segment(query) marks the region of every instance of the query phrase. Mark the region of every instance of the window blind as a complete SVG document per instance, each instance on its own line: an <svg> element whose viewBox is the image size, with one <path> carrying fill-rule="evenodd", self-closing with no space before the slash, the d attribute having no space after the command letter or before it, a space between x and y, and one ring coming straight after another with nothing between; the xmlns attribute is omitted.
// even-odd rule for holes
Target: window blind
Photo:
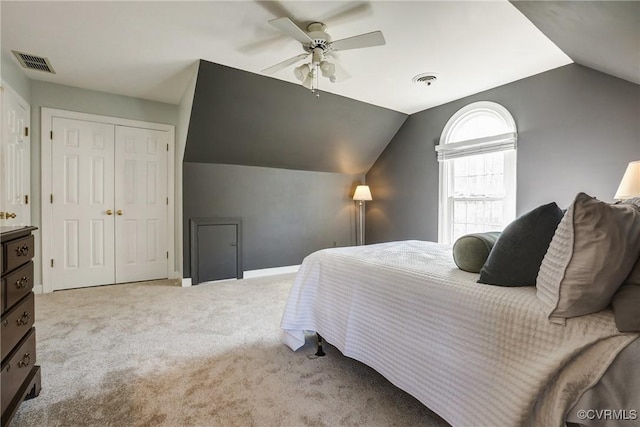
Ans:
<svg viewBox="0 0 640 427"><path fill-rule="evenodd" d="M446 144L440 144L435 147L438 161L443 161L463 157L491 153L516 149L517 135L514 131L507 133Z"/></svg>

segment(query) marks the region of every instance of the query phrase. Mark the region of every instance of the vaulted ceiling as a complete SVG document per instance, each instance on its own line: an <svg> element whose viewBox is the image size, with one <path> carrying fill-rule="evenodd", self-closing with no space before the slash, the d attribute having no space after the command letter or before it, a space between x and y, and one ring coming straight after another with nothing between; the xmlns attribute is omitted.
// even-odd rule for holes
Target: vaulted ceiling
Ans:
<svg viewBox="0 0 640 427"><path fill-rule="evenodd" d="M28 78L163 102L178 103L190 79L194 63L200 62L185 160L350 173L365 173L409 114L574 62L640 84L640 1L499 1L380 1L362 2L289 1L116 2L0 1L2 62L15 61L12 50L48 57L57 74L23 70ZM315 20L326 23L334 40L381 29L387 42L384 46L340 52L339 62L353 77L335 85L321 78L319 100L298 84L289 67L267 78L260 70L302 52L300 44L277 31L266 21L286 15L302 27ZM431 86L413 84L412 77L426 71L439 79Z"/></svg>
<svg viewBox="0 0 640 427"><path fill-rule="evenodd" d="M344 173L356 175L366 173L406 119L407 115L398 112L329 93L321 93L319 97L312 96L304 87L201 60L199 68L184 159L190 162L234 164L315 171Z"/></svg>
<svg viewBox="0 0 640 427"><path fill-rule="evenodd" d="M575 62L588 67L635 83L640 85L640 1L512 1L513 5L518 9L552 41Z"/></svg>
<svg viewBox="0 0 640 427"><path fill-rule="evenodd" d="M189 66L200 59L262 75L261 70L303 52L299 42L283 35L267 21L285 15L305 29L308 22L323 21L334 40L378 30L383 32L387 45L340 52L339 62L352 78L334 85L324 78L320 84L321 90L409 114L570 63L570 59L509 2L500 0L487 2L467 1L186 1L40 1L0 1L2 25L2 46L5 56L12 57L11 50L48 57L57 74L51 75L36 71L25 71L30 78L163 102L178 103L189 79ZM437 84L427 87L413 84L412 77L427 72L438 76ZM273 78L298 84L290 67L274 74Z"/></svg>

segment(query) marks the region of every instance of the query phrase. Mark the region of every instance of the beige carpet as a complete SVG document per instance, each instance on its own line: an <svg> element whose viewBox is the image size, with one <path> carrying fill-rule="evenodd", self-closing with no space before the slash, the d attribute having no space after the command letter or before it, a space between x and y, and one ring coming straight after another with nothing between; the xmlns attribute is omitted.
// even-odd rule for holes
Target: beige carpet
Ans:
<svg viewBox="0 0 640 427"><path fill-rule="evenodd" d="M419 402L392 385L373 370L340 354L334 347L326 346L327 357L312 359L315 348L310 335L307 345L295 353L280 343L279 319L294 275L207 284L184 289L168 281L139 283L63 291L36 296L37 359L42 368L42 391L39 397L23 403L12 426L396 426L449 426Z"/></svg>

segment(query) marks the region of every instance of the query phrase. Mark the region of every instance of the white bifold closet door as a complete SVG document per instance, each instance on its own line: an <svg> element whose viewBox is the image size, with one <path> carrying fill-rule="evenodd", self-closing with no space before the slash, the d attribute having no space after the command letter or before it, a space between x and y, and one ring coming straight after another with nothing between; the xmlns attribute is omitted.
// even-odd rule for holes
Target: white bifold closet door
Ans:
<svg viewBox="0 0 640 427"><path fill-rule="evenodd" d="M52 239L53 252L51 277L54 290L163 278L167 278L167 132L55 117L52 124L52 218L53 222Z"/></svg>

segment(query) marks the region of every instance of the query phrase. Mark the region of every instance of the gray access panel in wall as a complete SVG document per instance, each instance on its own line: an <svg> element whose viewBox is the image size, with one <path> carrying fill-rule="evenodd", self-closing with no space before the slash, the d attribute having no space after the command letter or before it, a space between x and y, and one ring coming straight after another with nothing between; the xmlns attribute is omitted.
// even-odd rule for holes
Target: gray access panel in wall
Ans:
<svg viewBox="0 0 640 427"><path fill-rule="evenodd" d="M190 244L191 274L192 284L198 284L203 282L243 277L242 258L242 222L240 218L195 218L190 220Z"/></svg>

